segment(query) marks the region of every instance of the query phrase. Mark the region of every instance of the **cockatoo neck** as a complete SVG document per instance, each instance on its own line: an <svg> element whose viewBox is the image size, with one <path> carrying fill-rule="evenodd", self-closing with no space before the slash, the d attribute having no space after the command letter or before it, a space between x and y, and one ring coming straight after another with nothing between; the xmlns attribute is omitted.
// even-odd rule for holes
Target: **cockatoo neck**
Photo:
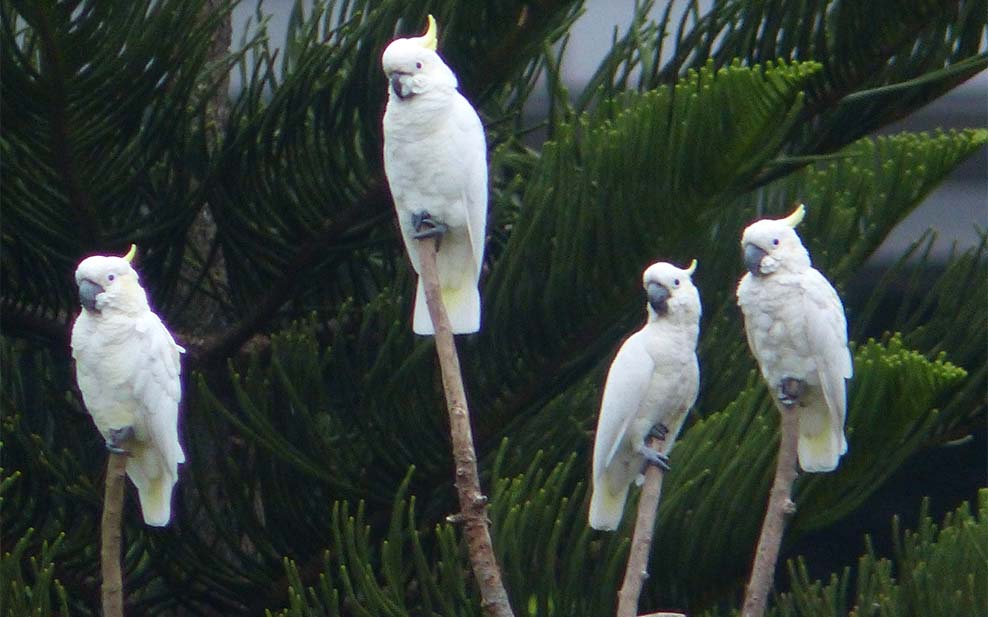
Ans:
<svg viewBox="0 0 988 617"><path fill-rule="evenodd" d="M811 260L808 251L800 244L789 248L780 263L779 270L794 273L801 273L812 267Z"/></svg>
<svg viewBox="0 0 988 617"><path fill-rule="evenodd" d="M680 299L675 298L669 301L669 308L665 314L660 314L650 305L646 302L646 306L648 317L647 326L661 328L670 327L680 331L687 331L698 328L697 324L698 320L698 310L694 310Z"/></svg>
<svg viewBox="0 0 988 617"><path fill-rule="evenodd" d="M434 130L436 119L447 115L457 93L455 82L452 86L437 86L405 99L400 99L393 90L389 92L389 101L388 106L392 122L397 126L403 126L407 127L420 126L425 127L430 131Z"/></svg>
<svg viewBox="0 0 988 617"><path fill-rule="evenodd" d="M101 314L106 316L123 314L133 316L150 310L146 292L140 285L137 279L128 277L103 293L99 299L97 305Z"/></svg>

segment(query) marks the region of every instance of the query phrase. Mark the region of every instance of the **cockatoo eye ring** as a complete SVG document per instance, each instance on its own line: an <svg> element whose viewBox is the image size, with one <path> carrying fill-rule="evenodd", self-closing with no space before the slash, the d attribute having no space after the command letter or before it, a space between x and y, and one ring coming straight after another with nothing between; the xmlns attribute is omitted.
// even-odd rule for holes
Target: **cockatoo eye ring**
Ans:
<svg viewBox="0 0 988 617"><path fill-rule="evenodd" d="M677 277L677 279L674 279L673 284L674 282L674 286L678 287L680 285L680 281Z"/></svg>
<svg viewBox="0 0 988 617"><path fill-rule="evenodd" d="M416 62L416 67L417 69L421 69L423 68L423 64L420 62Z"/></svg>
<svg viewBox="0 0 988 617"><path fill-rule="evenodd" d="M778 246L780 244L780 240L778 239L773 239L773 242L772 242L774 246Z"/></svg>
<svg viewBox="0 0 988 617"><path fill-rule="evenodd" d="M113 274L108 274L107 276L107 280L109 281L113 281L115 279L115 275Z"/></svg>

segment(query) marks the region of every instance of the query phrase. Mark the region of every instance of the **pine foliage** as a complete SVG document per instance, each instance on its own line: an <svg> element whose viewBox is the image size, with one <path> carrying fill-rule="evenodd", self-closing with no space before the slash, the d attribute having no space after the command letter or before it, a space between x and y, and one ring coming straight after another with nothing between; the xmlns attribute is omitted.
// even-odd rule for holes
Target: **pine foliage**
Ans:
<svg viewBox="0 0 988 617"><path fill-rule="evenodd" d="M440 49L483 116L490 146L491 214L483 285L484 327L458 342L496 547L516 615L610 615L628 549L631 520L615 534L586 527L590 447L604 373L619 342L641 322L640 272L652 261L700 262L695 279L703 298L701 398L675 449L658 515L652 569L641 607L706 611L734 607L752 555L773 467L779 420L747 350L733 292L740 270L737 239L746 222L805 201L809 214L799 230L815 262L845 296L855 357L848 423L850 451L835 474L800 477L788 542L848 519L888 478L928 448L985 427L988 241L931 264L932 236L920 240L865 298L845 293L881 242L952 170L988 142L985 128L876 136L872 133L944 93L986 66L984 0L955 2L726 0L677 12L642 1L582 92L569 93L560 73L566 34L583 6L576 0L405 3L396 0L295 3L285 40L271 40L262 6L230 53L215 54L211 39L234 5L207 0L0 0L0 173L4 220L0 269L2 426L0 603L8 615L98 614L98 523L105 452L74 387L66 334L78 306L71 274L82 256L140 246L138 267L153 304L186 347L182 435L190 461L183 467L171 526L159 530L142 526L133 493L126 498L124 570L128 613L145 615L481 615L458 527L446 518L456 510L446 422L431 340L413 337L409 322L413 278L399 239L381 166L381 119L386 93L379 55L394 35L416 31L431 12L442 26ZM779 583L778 615L902 615L942 606L984 606L984 594L947 564L976 563L986 535L983 492L976 520L962 508L938 529L928 520L900 541L895 566L870 553L826 584L811 581L800 563ZM524 107L544 94L549 118L533 127ZM240 81L225 111L216 107L230 72ZM207 324L199 308L205 300L217 308ZM907 299L888 310L892 293Z"/></svg>
<svg viewBox="0 0 988 617"><path fill-rule="evenodd" d="M866 538L867 553L859 559L854 580L850 568L832 576L826 584L810 580L803 560L788 564L794 584L792 592L781 595L778 609L772 613L777 617L829 617L838 615L888 617L911 615L979 615L988 605L988 590L979 582L988 577L988 562L984 554L985 539L988 533L988 492L981 490L978 496L977 511L972 514L970 504L965 502L955 511L948 514L939 526L927 514L928 502L924 501L918 530L902 532L899 517L893 517L894 559L878 558L869 538Z"/></svg>

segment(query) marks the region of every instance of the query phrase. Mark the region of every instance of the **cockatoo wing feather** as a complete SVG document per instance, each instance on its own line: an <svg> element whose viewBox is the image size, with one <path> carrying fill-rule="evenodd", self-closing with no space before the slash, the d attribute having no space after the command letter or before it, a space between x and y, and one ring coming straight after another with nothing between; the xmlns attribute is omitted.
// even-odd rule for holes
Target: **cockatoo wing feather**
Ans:
<svg viewBox="0 0 988 617"><path fill-rule="evenodd" d="M466 174L463 199L467 210L467 224L476 275L479 276L482 266L486 232L488 197L488 173L486 153L486 140L482 124L474 109L465 98L457 93L454 105L453 118L458 135L456 141L462 154L461 160Z"/></svg>
<svg viewBox="0 0 988 617"><path fill-rule="evenodd" d="M135 396L142 405L147 427L149 440L162 455L171 470L175 464L185 462L185 456L179 443L177 433L178 407L181 396L180 367L180 353L185 350L177 345L157 315L149 311L137 319L135 330L138 335L135 340L141 347L141 353L135 354L133 387Z"/></svg>
<svg viewBox="0 0 988 617"><path fill-rule="evenodd" d="M810 350L817 364L822 388L828 405L842 426L846 410L845 391L845 380L853 376L853 364L848 344L846 319L843 306L838 295L827 279L814 268L807 272L803 285L804 314L806 319L806 332Z"/></svg>
<svg viewBox="0 0 988 617"><path fill-rule="evenodd" d="M594 478L600 478L607 467L613 460L627 433L628 428L637 415L640 406L646 395L654 369L654 363L641 341L641 333L636 333L621 346L610 368L605 384L594 447Z"/></svg>

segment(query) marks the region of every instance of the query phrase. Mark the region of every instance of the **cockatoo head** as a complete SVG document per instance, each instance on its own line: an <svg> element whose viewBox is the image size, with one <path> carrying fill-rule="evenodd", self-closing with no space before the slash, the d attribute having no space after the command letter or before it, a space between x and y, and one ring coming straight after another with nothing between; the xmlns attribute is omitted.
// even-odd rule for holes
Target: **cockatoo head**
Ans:
<svg viewBox="0 0 988 617"><path fill-rule="evenodd" d="M437 29L435 19L429 14L428 19L428 30L423 36L397 39L388 45L383 54L382 65L390 84L391 97L404 101L411 99L418 95L432 91L453 89L457 88L457 78L436 52L437 44Z"/></svg>
<svg viewBox="0 0 988 617"><path fill-rule="evenodd" d="M80 302L84 309L91 313L102 313L106 308L126 311L147 306L146 294L140 285L138 275L130 263L136 253L136 246L132 245L127 255L123 257L109 256L92 256L85 259L80 263L75 273L75 278L79 291Z"/></svg>
<svg viewBox="0 0 988 617"><path fill-rule="evenodd" d="M648 267L643 274L643 286L647 295L647 307L650 322L659 319L673 319L677 321L694 322L698 319L701 311L698 291L691 282L691 276L695 270L697 263L695 259L687 269L681 269L665 262L658 262Z"/></svg>
<svg viewBox="0 0 988 617"><path fill-rule="evenodd" d="M788 217L781 219L763 219L751 224L744 230L741 242L746 267L753 276L760 277L768 276L781 269L798 272L810 266L809 255L794 229L802 220L805 215L805 207L801 204Z"/></svg>

